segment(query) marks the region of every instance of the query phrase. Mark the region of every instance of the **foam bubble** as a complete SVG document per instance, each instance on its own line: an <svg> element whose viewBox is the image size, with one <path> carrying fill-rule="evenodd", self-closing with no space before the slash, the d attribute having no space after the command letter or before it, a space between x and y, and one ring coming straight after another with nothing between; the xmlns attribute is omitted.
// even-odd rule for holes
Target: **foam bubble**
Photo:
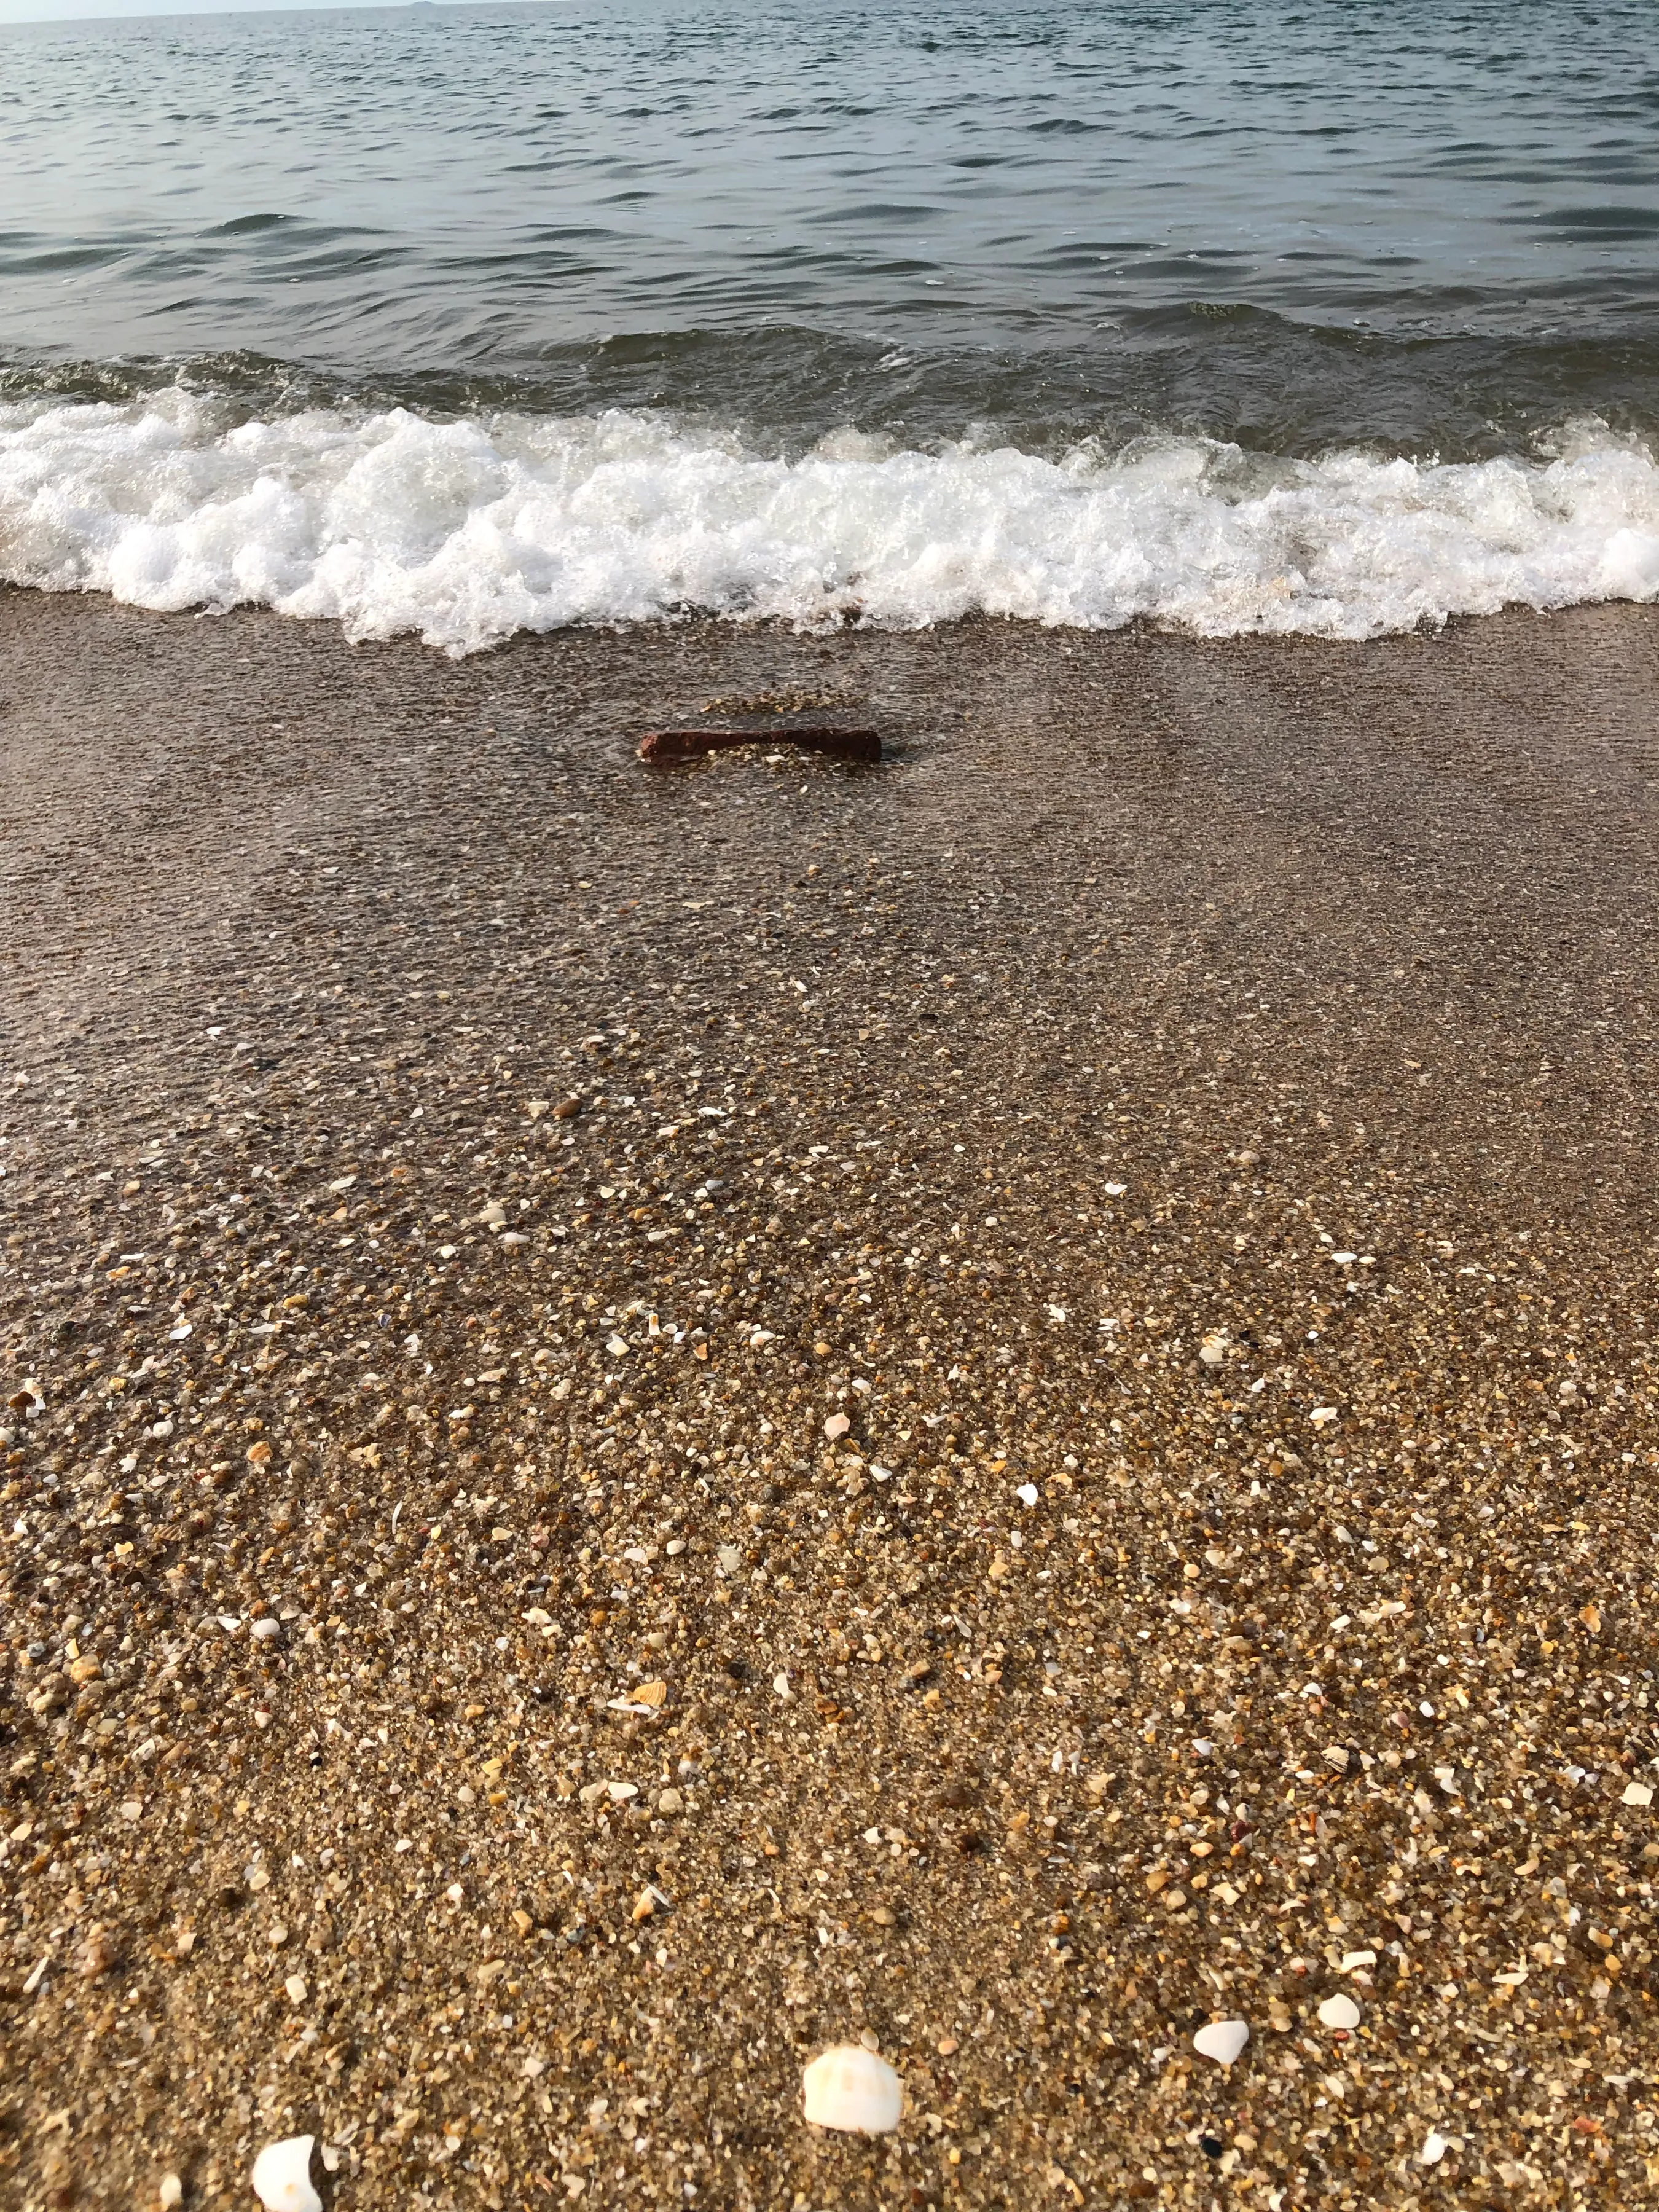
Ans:
<svg viewBox="0 0 1659 2212"><path fill-rule="evenodd" d="M853 618L897 628L980 613L1091 628L1152 618L1214 636L1255 631L1356 639L1516 604L1535 608L1659 596L1659 469L1647 449L1594 422L1574 425L1547 454L1445 465L1346 452L1306 462L1252 456L1232 445L1173 437L1112 453L1086 443L1057 460L1006 446L921 453L845 433L795 459L765 456L728 437L642 413L429 421L407 411L319 411L237 422L214 400L175 391L125 405L21 402L0 407L0 576L48 590L97 590L160 611L260 604L292 617L337 619L354 639L410 632L457 656L526 629L655 619L690 611L814 626Z"/></svg>

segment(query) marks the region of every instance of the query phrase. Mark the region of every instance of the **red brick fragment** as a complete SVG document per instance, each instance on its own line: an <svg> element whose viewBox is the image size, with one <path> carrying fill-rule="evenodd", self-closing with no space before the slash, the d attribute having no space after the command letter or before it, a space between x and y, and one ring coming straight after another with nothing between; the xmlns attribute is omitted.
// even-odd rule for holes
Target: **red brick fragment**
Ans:
<svg viewBox="0 0 1659 2212"><path fill-rule="evenodd" d="M662 765L696 758L714 751L744 745L763 745L774 749L791 748L821 752L838 760L874 764L882 759L880 735L875 730L824 726L796 726L771 729L689 727L655 730L646 735L638 750L641 760Z"/></svg>

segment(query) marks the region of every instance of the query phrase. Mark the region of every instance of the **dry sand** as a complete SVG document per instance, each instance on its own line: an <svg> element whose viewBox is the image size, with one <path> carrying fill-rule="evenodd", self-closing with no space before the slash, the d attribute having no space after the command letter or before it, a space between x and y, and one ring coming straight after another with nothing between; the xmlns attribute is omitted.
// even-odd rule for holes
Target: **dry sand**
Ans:
<svg viewBox="0 0 1659 2212"><path fill-rule="evenodd" d="M816 641L714 627L532 639L461 665L253 614L197 621L3 594L0 1357L5 1376L0 2197L9 2207L147 2206L175 2172L187 2206L241 2206L263 2142L314 2130L347 2208L1371 2206L1635 2206L1659 2179L1656 2119L1655 1133L1659 612L1506 618L1363 648L968 629ZM734 757L653 774L632 753L651 723L766 700L878 721L892 742L878 770ZM907 2118L887 2140L817 2135L799 2112L803 2060L866 2030L904 2075ZM1194 2054L1195 2029L1236 2017L1252 2032L1231 2071ZM1339 1990L1360 2010L1346 2041L1317 2013Z"/></svg>

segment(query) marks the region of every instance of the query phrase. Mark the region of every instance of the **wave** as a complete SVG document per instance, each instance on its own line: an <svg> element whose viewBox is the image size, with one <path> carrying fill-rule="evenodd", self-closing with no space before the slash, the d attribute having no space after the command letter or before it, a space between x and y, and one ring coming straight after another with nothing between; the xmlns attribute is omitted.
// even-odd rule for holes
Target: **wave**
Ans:
<svg viewBox="0 0 1659 2212"><path fill-rule="evenodd" d="M926 453L849 430L781 458L730 433L643 411L431 420L409 410L325 409L244 421L214 398L175 390L116 404L63 404L46 395L0 404L0 578L49 591L98 591L157 611L264 605L291 617L337 620L355 640L409 633L457 657L521 632L705 614L732 620L919 628L978 613L1091 629L1150 620L1214 636L1256 632L1358 639L1498 609L1659 597L1659 467L1646 446L1591 417L1568 424L1534 455L1445 463L1348 450L1296 460L1188 435L1146 439L1115 452L1086 439L1057 458L971 439Z"/></svg>

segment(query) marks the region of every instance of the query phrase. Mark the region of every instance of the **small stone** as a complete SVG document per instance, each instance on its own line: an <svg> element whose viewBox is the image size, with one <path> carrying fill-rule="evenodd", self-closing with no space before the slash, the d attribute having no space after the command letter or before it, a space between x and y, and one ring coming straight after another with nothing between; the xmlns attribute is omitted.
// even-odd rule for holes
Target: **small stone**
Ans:
<svg viewBox="0 0 1659 2212"><path fill-rule="evenodd" d="M1449 2146L1446 2139L1432 2128L1427 2134L1418 2154L1419 2163L1426 2166L1438 2165Z"/></svg>
<svg viewBox="0 0 1659 2212"><path fill-rule="evenodd" d="M307 2135L268 2143L255 2160L251 2177L253 2188L266 2212L323 2212L321 2200L310 2181L309 2169L314 2136Z"/></svg>
<svg viewBox="0 0 1659 2212"><path fill-rule="evenodd" d="M828 1440L833 1443L848 1434L851 1427L851 1422L845 1413L838 1412L827 1418L823 1424L823 1434Z"/></svg>
<svg viewBox="0 0 1659 2212"><path fill-rule="evenodd" d="M295 1973L287 1978L283 1986L291 2002L297 2005L304 2002L308 1996L308 1987L303 1976Z"/></svg>
<svg viewBox="0 0 1659 2212"><path fill-rule="evenodd" d="M1620 1800L1623 1804L1635 1808L1644 1808L1652 1805L1655 1792L1651 1786L1632 1780L1626 1785Z"/></svg>
<svg viewBox="0 0 1659 2212"><path fill-rule="evenodd" d="M162 2176L158 2187L158 2203L161 2212L174 2212L182 2203L183 2187L180 2177L175 2173L170 2172Z"/></svg>
<svg viewBox="0 0 1659 2212"><path fill-rule="evenodd" d="M858 2045L836 2046L823 2053L805 2068L803 2078L805 2116L810 2124L840 2131L874 2135L891 2132L898 2126L902 2109L902 2087L896 2070L877 2053Z"/></svg>
<svg viewBox="0 0 1659 2212"><path fill-rule="evenodd" d="M90 1980L100 1978L115 1965L118 1956L117 1948L106 1929L99 1923L91 1929L81 1947L78 1957L78 1970L82 1978Z"/></svg>
<svg viewBox="0 0 1659 2212"><path fill-rule="evenodd" d="M1322 2025L1334 2030L1351 2032L1358 2028L1361 2017L1360 2009L1352 1998L1344 1994L1337 1994L1323 2001L1318 2007L1317 2016Z"/></svg>
<svg viewBox="0 0 1659 2212"><path fill-rule="evenodd" d="M677 1814L683 1809L684 1802L682 1794L678 1790L670 1787L660 1791L656 1801L656 1811L666 1815Z"/></svg>
<svg viewBox="0 0 1659 2212"><path fill-rule="evenodd" d="M1224 2067L1231 2067L1241 2055L1249 2039L1249 2026L1243 2021L1233 2020L1212 2022L1197 2031L1193 2038L1194 2048L1198 2053Z"/></svg>

